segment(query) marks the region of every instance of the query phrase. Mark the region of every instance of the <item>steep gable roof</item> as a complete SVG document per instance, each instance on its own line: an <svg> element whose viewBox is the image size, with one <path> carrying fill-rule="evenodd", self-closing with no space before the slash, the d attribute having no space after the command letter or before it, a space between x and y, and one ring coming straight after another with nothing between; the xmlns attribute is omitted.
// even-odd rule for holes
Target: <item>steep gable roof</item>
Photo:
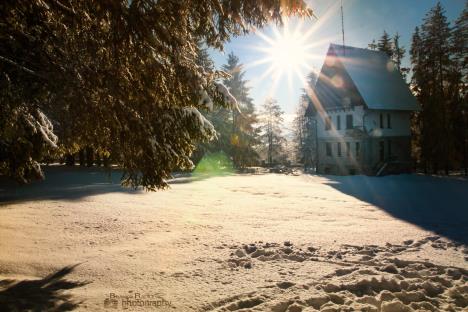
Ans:
<svg viewBox="0 0 468 312"><path fill-rule="evenodd" d="M371 50L339 45L331 44L328 51L325 61L315 86L315 91L318 99L325 110L342 108L351 105L351 106L365 104L369 109L384 110L399 110L412 111L419 110L419 106L395 65L385 53Z"/></svg>

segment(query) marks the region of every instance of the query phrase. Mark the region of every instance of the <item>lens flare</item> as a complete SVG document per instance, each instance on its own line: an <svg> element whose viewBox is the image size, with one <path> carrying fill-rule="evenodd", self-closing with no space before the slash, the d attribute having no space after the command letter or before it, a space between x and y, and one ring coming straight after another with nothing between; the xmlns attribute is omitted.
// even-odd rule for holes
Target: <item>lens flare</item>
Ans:
<svg viewBox="0 0 468 312"><path fill-rule="evenodd" d="M216 153L207 153L198 164L192 174L195 177L210 177L217 176L228 175L234 172L234 168L231 160L227 157L225 153L221 152Z"/></svg>

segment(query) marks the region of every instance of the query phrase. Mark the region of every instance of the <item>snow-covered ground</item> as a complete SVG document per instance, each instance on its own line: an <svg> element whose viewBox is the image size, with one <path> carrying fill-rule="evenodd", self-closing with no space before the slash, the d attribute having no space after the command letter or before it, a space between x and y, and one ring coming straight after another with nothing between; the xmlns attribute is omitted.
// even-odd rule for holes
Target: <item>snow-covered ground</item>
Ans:
<svg viewBox="0 0 468 312"><path fill-rule="evenodd" d="M169 190L153 193L122 189L118 184L118 172L110 176L95 170L66 170L50 168L46 181L23 188L0 187L0 308L23 310L34 306L43 311L55 307L88 311L108 310L115 303L119 310L126 306L132 311L170 310L175 311L233 311L237 310L270 311L345 311L352 308L363 311L464 310L468 302L468 180L460 179L407 175L378 178L358 176L348 177L270 174L258 175L234 175L194 179L183 177L173 180Z"/></svg>

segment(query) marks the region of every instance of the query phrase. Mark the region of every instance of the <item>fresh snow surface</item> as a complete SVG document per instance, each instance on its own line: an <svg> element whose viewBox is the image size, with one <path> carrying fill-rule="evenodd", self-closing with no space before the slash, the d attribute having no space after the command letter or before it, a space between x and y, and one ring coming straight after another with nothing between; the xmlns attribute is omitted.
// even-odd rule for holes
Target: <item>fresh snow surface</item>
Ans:
<svg viewBox="0 0 468 312"><path fill-rule="evenodd" d="M464 311L467 303L468 180L412 175L377 177L352 176L348 177L268 174L250 175L228 175L220 177L176 175L169 190L151 193L123 188L117 183L121 173L88 169L52 167L45 170L47 180L22 188L0 183L0 306L7 310L29 310L23 305L28 301L40 310L52 310L51 305L77 306L79 311L109 311L105 304L111 293L120 296L144 296L169 301L172 307L161 311L286 311L345 311L351 307L356 311ZM133 308L127 310L150 311L150 308Z"/></svg>

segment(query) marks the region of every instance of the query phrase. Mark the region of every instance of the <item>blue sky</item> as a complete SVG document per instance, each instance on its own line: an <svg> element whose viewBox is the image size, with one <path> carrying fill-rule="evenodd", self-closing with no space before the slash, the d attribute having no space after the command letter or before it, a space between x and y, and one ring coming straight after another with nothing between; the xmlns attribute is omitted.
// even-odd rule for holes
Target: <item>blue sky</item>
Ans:
<svg viewBox="0 0 468 312"><path fill-rule="evenodd" d="M420 25L425 15L438 2L434 0L343 0L345 35L346 45L358 47L366 47L372 40L380 37L384 29L392 35L397 32L401 35L400 42L409 51L411 37L415 27ZM261 105L268 96L276 98L286 114L286 120L290 120L298 104L302 86L302 81L296 75L292 75L292 84L288 85L287 75L283 75L274 88L272 75L259 79L267 70L271 64L264 64L253 66L248 65L265 58L265 52L259 51L258 47L264 47L269 45L257 34L253 33L248 35L234 38L226 44L224 54L217 51L210 52L218 68L226 62L226 57L231 51L239 57L241 62L247 65L245 79L250 80L251 94L257 107ZM341 23L340 0L311 0L307 2L314 11L318 19L304 20L300 29L305 33L314 26L316 30L307 39L307 44L313 45L307 52L316 56L307 62L307 66L320 70L326 52L330 42L341 43ZM465 0L446 0L440 2L445 9L448 20L453 21L459 16L465 4ZM273 36L273 30L269 26L259 31L268 36ZM290 22L293 27L297 25L299 19L294 19ZM409 59L407 52L404 62L407 66ZM304 68L302 72L304 76L309 69Z"/></svg>

